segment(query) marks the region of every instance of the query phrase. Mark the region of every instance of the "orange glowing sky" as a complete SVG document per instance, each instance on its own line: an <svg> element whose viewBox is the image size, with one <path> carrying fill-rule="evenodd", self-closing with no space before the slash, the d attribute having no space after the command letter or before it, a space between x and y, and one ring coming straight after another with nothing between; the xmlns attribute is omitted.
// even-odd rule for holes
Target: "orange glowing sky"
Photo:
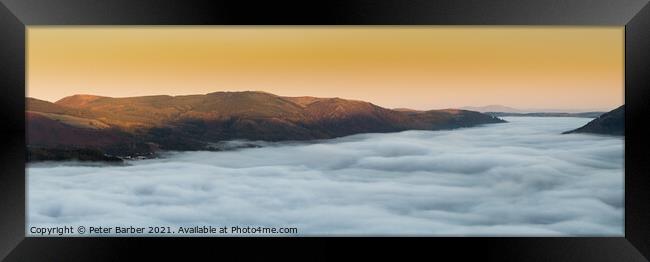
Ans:
<svg viewBox="0 0 650 262"><path fill-rule="evenodd" d="M532 108L582 110L594 109L609 110L623 104L624 84L624 27L565 27L419 26L306 26L286 27L256 26L134 27L70 27L30 26L28 30L28 57L27 96L53 101L72 94L91 94L118 97L124 96L200 94L218 91L258 90L286 96L338 97L368 101L389 108L405 107L417 109L430 109L497 104L526 109Z"/></svg>

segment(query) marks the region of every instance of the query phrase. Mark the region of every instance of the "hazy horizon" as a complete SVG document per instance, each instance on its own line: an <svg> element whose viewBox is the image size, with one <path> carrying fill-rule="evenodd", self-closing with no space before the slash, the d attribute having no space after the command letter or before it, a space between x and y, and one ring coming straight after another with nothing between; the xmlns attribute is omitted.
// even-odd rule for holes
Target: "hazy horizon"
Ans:
<svg viewBox="0 0 650 262"><path fill-rule="evenodd" d="M309 26L157 27L29 26L27 30L27 81L26 96L53 102L71 94L86 94L114 97L203 94L220 91L260 90L282 96L336 97L366 101L387 108L408 108L420 110L493 105L501 105L521 109L549 109L569 111L607 111L624 104L623 43L623 27L483 26L338 26L316 27Z"/></svg>

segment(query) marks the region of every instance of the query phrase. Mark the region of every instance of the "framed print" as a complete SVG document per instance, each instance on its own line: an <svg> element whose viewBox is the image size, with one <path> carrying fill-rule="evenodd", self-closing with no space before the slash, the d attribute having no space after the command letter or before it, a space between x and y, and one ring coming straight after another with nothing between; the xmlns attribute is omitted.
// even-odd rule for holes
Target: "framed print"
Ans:
<svg viewBox="0 0 650 262"><path fill-rule="evenodd" d="M260 251L259 258L273 257L280 250L307 258L323 259L347 250L368 257L423 255L423 247L436 246L435 252L462 258L516 261L646 261L650 253L648 160L645 121L648 110L648 75L650 8L645 1L410 1L276 2L247 3L231 1L1 1L0 10L3 104L6 135L0 183L2 217L0 255L8 261L75 260L115 260L157 256L187 259L187 253L173 251L178 247L200 250L191 254L248 258L252 249Z"/></svg>

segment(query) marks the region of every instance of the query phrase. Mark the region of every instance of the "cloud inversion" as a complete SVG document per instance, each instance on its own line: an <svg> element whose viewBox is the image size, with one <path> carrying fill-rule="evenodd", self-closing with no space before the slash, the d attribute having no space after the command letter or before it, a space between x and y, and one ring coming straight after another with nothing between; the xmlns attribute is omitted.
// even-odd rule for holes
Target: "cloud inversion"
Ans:
<svg viewBox="0 0 650 262"><path fill-rule="evenodd" d="M470 235L515 236L580 235L621 236L623 232L623 138L580 134L560 135L561 132L581 126L591 120L584 118L534 118L510 117L509 123L446 131L410 131L386 134L364 134L313 143L266 143L264 147L222 152L195 152L171 153L164 158L132 162L127 166L86 166L50 163L31 165L28 169L28 224L32 226L61 225L188 225L297 227L301 235Z"/></svg>

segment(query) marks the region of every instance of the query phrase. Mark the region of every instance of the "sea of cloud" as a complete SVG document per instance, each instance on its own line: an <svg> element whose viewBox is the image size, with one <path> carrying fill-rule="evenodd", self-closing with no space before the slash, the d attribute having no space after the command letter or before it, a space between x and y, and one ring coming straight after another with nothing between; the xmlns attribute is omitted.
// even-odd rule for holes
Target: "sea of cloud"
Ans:
<svg viewBox="0 0 650 262"><path fill-rule="evenodd" d="M562 235L621 236L624 231L623 180L624 138L595 135L560 133L581 126L591 119L584 118L506 117L507 123L445 131L411 131L383 134L363 134L310 143L265 143L263 147L220 152L171 152L159 159L133 161L125 166L80 165L73 163L41 163L28 166L28 226L84 225L235 226L297 227L300 235L421 235L454 236L554 236Z"/></svg>

